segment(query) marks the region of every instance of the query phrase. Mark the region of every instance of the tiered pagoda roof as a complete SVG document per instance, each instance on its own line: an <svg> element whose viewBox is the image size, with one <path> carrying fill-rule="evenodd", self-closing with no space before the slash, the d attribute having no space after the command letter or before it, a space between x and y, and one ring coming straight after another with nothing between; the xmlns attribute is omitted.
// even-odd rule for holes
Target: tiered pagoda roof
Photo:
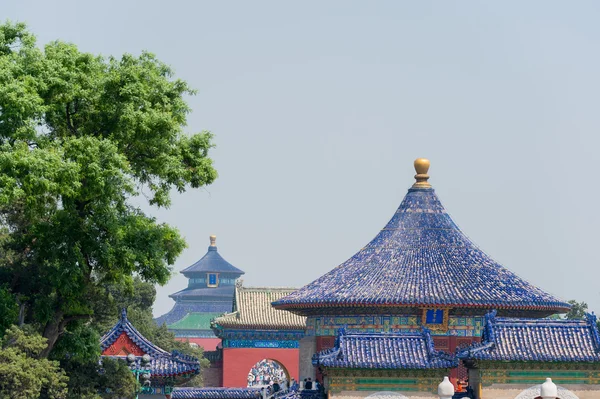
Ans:
<svg viewBox="0 0 600 399"><path fill-rule="evenodd" d="M600 337L594 315L587 315L585 320L522 319L516 318L504 318L496 317L496 311L487 313L484 332L481 343L461 350L458 354L458 358L476 360L505 361L549 362L600 362Z"/></svg>
<svg viewBox="0 0 600 399"><path fill-rule="evenodd" d="M306 326L306 318L287 311L275 309L271 305L272 302L280 299L290 294L296 290L295 288L274 288L244 287L239 284L236 288L234 302L234 312L221 316L213 321L221 328L238 328L292 330L303 330Z"/></svg>
<svg viewBox="0 0 600 399"><path fill-rule="evenodd" d="M123 310L119 322L107 333L102 337L100 342L102 355L105 356L125 359L130 354L135 354L135 361L139 367L142 360L142 356L146 354L150 356L151 360L150 364L151 374L151 378L177 377L178 376L188 377L199 373L200 369L200 365L198 359L185 355L176 352L170 353L162 349L155 345L143 336L129 321L125 310Z"/></svg>
<svg viewBox="0 0 600 399"><path fill-rule="evenodd" d="M361 311L391 311L395 308L420 307L480 308L483 312L493 309L518 311L523 315L545 315L564 312L569 309L569 305L524 280L495 261L480 249L462 232L443 207L434 190L428 182L429 161L420 158L415 163L417 181L409 190L393 217L374 239L348 260L318 279L295 292L273 303L276 308L288 310L298 314L342 314L349 308L361 307Z"/></svg>
<svg viewBox="0 0 600 399"><path fill-rule="evenodd" d="M211 243L206 254L202 258L192 265L181 271L185 276L196 273L226 273L237 274L239 277L245 273L228 262L218 253L216 245L215 244L216 238L214 235L210 237Z"/></svg>
<svg viewBox="0 0 600 399"><path fill-rule="evenodd" d="M197 262L181 271L188 279L188 287L169 296L175 300L175 305L169 312L155 319L158 324L166 323L169 330L174 332L178 337L207 338L215 338L209 322L214 318L232 310L235 287L235 282L244 272L229 263L219 254L216 244L216 236L211 235L207 253Z"/></svg>
<svg viewBox="0 0 600 399"><path fill-rule="evenodd" d="M429 369L452 368L458 366L458 359L454 356L440 351L436 351L430 333L426 328L420 333L384 333L362 334L356 333L346 334L344 330L340 331L334 347L323 351L313 356L313 365L318 366L335 368L370 369Z"/></svg>

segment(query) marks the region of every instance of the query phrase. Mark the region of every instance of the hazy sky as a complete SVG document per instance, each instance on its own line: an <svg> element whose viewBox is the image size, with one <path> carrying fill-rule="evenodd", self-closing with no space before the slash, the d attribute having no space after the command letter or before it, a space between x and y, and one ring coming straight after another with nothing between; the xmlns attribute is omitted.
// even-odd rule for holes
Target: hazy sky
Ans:
<svg viewBox="0 0 600 399"><path fill-rule="evenodd" d="M600 310L599 174L600 10L599 2L505 1L501 2L301 1L48 1L0 0L0 19L26 21L42 43L57 39L73 42L83 51L113 55L149 49L200 92L190 100L189 131L212 130L218 147L211 153L220 176L213 186L174 197L172 208L151 213L180 229L190 245L174 265L177 272L205 255L209 234L216 234L219 251L230 263L245 271L245 285L301 287L338 265L370 241L392 216L413 181L413 160L419 156L431 159L430 180L442 201L462 230L491 256L517 274L563 299L586 300L592 310ZM185 287L187 279L176 273L167 286L158 289L155 316L170 310L174 302L167 296Z"/></svg>

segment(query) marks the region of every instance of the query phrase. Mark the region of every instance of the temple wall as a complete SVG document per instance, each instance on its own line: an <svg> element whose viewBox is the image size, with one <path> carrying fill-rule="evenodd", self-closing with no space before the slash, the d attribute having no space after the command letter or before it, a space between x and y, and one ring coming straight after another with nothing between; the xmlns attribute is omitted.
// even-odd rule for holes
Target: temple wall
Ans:
<svg viewBox="0 0 600 399"><path fill-rule="evenodd" d="M312 364L312 356L317 352L317 346L316 337L306 337L302 338L299 342L299 380L297 381L302 381L306 378L312 378L314 381L316 378L316 368Z"/></svg>
<svg viewBox="0 0 600 399"><path fill-rule="evenodd" d="M375 394L382 391L340 391L342 392L330 393L329 396L330 399L364 399L370 395ZM431 399L439 399L439 396L435 395L430 392L407 392L395 391L394 393L400 394L408 398Z"/></svg>
<svg viewBox="0 0 600 399"><path fill-rule="evenodd" d="M422 369L418 370L396 369L328 369L325 379L325 386L330 396L335 395L363 397L370 393L383 392L394 392L409 397L435 397L439 383L448 375L448 370L442 369Z"/></svg>
<svg viewBox="0 0 600 399"><path fill-rule="evenodd" d="M255 364L264 359L275 360L284 366L290 377L299 380L299 349L294 348L290 349L276 348L223 348L223 387L246 387L248 382L247 377L251 369Z"/></svg>
<svg viewBox="0 0 600 399"><path fill-rule="evenodd" d="M184 342L194 343L201 347L206 351L214 351L219 344L221 343L221 339L216 337L210 338L176 337L176 340Z"/></svg>
<svg viewBox="0 0 600 399"><path fill-rule="evenodd" d="M217 361L219 362L211 363L210 367L204 368L202 370L203 382L203 386L208 387L219 387L223 386L223 365L222 361Z"/></svg>
<svg viewBox="0 0 600 399"><path fill-rule="evenodd" d="M490 387L484 387L482 390L482 394L481 399L514 399L526 389L530 388L530 385L513 384L496 384ZM559 385L562 387L567 389L580 399L600 399L600 385L592 385L576 384L574 385Z"/></svg>

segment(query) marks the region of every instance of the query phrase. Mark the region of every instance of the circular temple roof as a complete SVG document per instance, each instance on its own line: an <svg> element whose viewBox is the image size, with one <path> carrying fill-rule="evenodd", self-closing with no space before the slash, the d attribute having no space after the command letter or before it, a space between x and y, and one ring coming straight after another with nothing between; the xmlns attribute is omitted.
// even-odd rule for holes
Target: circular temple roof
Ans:
<svg viewBox="0 0 600 399"><path fill-rule="evenodd" d="M348 260L308 285L273 303L274 307L306 315L330 308L363 307L373 308L390 307L430 307L506 309L528 312L536 311L549 314L565 312L570 306L519 277L499 264L476 246L459 228L445 210L428 180L429 160L419 159L415 162L416 182L409 190L393 217L374 239Z"/></svg>

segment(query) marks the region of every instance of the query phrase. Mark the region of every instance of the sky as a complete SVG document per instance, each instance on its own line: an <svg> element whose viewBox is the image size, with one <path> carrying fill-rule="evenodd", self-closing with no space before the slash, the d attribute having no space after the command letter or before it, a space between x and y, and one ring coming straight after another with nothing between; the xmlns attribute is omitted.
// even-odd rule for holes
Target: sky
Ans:
<svg viewBox="0 0 600 399"><path fill-rule="evenodd" d="M215 234L220 255L245 272L244 285L255 286L302 287L343 262L369 242L390 219L414 180L413 159L423 156L431 160L430 182L459 227L483 250L513 272L562 299L588 302L590 309L600 311L599 157L600 35L600 3L591 1L566 2L552 1L455 2L437 1L173 1L153 0L55 1L0 0L0 19L26 22L42 44L58 39L74 43L83 51L116 56L126 53L153 52L199 92L188 99L192 110L186 131L210 130L217 146L211 153L220 178L209 187L175 195L170 209L145 208L151 215L178 228L189 244L174 266L174 276L166 286L158 287L154 315L162 315L175 303L167 296L184 288L188 281L178 272L205 255L211 234Z"/></svg>

